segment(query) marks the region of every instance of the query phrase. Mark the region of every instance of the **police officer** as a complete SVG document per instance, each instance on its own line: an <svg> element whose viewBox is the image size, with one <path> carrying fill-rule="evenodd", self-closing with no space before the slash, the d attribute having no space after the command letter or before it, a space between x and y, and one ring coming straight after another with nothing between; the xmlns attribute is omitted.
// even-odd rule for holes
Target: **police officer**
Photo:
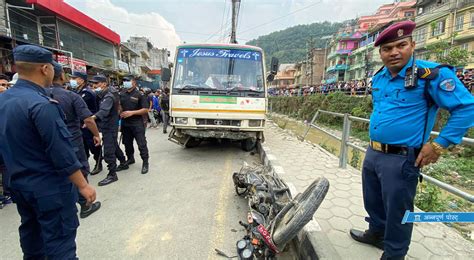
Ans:
<svg viewBox="0 0 474 260"><path fill-rule="evenodd" d="M120 95L120 102L123 112L119 115L122 119L121 128L123 136L123 143L125 146L125 150L127 157L127 165L135 163L133 141L135 139L137 143L143 163L141 173L146 174L149 169L149 157L145 133L145 125L142 117L148 113L148 106L147 99L144 95L140 93L137 87L137 82L133 76L123 78L123 90Z"/></svg>
<svg viewBox="0 0 474 260"><path fill-rule="evenodd" d="M379 35L374 45L380 46L379 53L385 66L373 77L373 112L370 119L370 128L369 132L371 140L363 165L362 178L364 205L368 215L369 228L365 232L353 229L349 232L352 238L360 242L370 244L384 250L382 259L404 259L409 247L413 225L401 223L406 210L413 211L416 188L418 183L420 167L436 162L445 149L450 145L460 143L465 132L474 125L474 99L457 78L453 69L445 66L439 67L437 63L421 60L415 60L413 55L415 46L411 36L416 24L408 20L391 25ZM451 116L438 137L427 143L436 118L436 113L440 107L450 111Z"/></svg>
<svg viewBox="0 0 474 260"><path fill-rule="evenodd" d="M126 163L126 159L117 141L118 135L119 107L119 96L115 89L107 86L107 78L102 75L96 75L91 81L99 99L99 111L92 117L98 121L103 136L104 142L103 146L104 150L104 159L107 164L109 172L106 178L98 183L99 186L104 186L109 184L118 180L116 172L122 170L130 168ZM116 163L117 159L121 162L118 168Z"/></svg>
<svg viewBox="0 0 474 260"><path fill-rule="evenodd" d="M85 151L84 146L81 129L81 122L82 120L93 135L93 141L96 146L100 146L101 140L97 126L84 100L77 94L71 91L67 90L63 87L66 79L62 66L55 62L53 62L54 72L53 85L48 91L51 98L57 100L65 115L65 122L69 131L72 135L71 140L75 150L78 159L82 166L81 171L87 181L87 177L90 173L90 168ZM96 202L88 206L84 197L79 194L79 203L81 207L80 214L81 219L87 217L99 209L101 205L100 202Z"/></svg>
<svg viewBox="0 0 474 260"><path fill-rule="evenodd" d="M92 89L87 85L87 74L79 71L75 71L71 76L70 85L73 91L77 93L83 98L86 103L88 108L92 113L96 113L98 109L97 104L96 95ZM86 153L87 158L89 158L91 152L93 155L93 157L96 162L94 168L91 173L93 175L97 174L102 171L102 147L94 145L93 135L89 129L84 128L82 129L83 135L84 145Z"/></svg>
<svg viewBox="0 0 474 260"><path fill-rule="evenodd" d="M0 118L0 152L7 168L7 182L21 218L19 230L21 246L25 259L76 259L76 247L75 240L78 224L77 209L75 204L77 200L77 187L89 204L94 202L96 195L95 189L87 183L80 170L82 166L77 158L70 140L71 135L64 123L61 109L57 101L48 96L45 89L52 85L54 74L52 53L42 48L31 45L22 45L13 49L13 54L19 76L18 80L13 88L0 95L0 110L3 114Z"/></svg>

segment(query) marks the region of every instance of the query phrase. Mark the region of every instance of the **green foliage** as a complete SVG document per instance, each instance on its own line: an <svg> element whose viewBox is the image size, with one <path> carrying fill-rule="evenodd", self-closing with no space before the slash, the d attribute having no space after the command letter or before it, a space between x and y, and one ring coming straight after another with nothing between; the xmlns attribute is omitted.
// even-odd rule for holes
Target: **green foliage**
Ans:
<svg viewBox="0 0 474 260"><path fill-rule="evenodd" d="M247 44L261 47L264 51L266 56L266 64L269 65L271 57L275 57L279 59L280 64L285 63L294 63L306 59L307 51L307 43L313 36L314 42L314 48L324 48L326 44L327 39L321 39L321 37L335 34L342 25L342 23L320 22L322 23L315 23L307 25L299 25L279 31L277 31L250 41Z"/></svg>
<svg viewBox="0 0 474 260"><path fill-rule="evenodd" d="M453 46L451 43L446 40L444 40L428 45L427 47L429 58L433 58L436 62L444 64L449 64L456 67L462 67L466 66L469 62L474 52L470 52L457 46ZM455 37L455 35L452 36Z"/></svg>
<svg viewBox="0 0 474 260"><path fill-rule="evenodd" d="M354 149L352 153L352 157L350 161L350 165L355 168L358 169L359 167L360 157L360 153L359 151Z"/></svg>
<svg viewBox="0 0 474 260"><path fill-rule="evenodd" d="M442 198L442 193L440 189L434 185L424 182L419 185L419 190L415 198L415 205L424 211L440 212L445 211L446 207L446 203Z"/></svg>

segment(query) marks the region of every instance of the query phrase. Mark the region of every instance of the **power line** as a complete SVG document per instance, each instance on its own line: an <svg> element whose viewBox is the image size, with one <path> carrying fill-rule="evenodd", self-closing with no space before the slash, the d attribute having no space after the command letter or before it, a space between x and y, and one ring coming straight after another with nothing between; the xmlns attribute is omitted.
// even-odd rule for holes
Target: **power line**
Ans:
<svg viewBox="0 0 474 260"><path fill-rule="evenodd" d="M316 3L311 4L307 6L296 10L285 15L281 16L269 21L253 27L249 28L246 29L240 32L241 34L252 30L266 25L289 16L293 14L307 9L311 7L319 4L322 3L322 0L321 0Z"/></svg>

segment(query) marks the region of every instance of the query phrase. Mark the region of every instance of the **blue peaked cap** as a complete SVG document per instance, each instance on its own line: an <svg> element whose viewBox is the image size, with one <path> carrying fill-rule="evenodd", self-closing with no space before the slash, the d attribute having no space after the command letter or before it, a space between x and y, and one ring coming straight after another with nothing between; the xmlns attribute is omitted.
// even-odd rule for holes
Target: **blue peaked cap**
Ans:
<svg viewBox="0 0 474 260"><path fill-rule="evenodd" d="M53 54L49 51L41 47L34 45L20 45L13 49L13 55L15 62L19 62L40 63L52 63L53 61Z"/></svg>

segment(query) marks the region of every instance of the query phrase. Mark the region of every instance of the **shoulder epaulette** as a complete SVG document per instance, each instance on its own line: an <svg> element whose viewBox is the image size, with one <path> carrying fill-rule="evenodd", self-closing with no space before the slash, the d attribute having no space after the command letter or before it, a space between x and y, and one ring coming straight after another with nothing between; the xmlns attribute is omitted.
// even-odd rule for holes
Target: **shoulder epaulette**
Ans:
<svg viewBox="0 0 474 260"><path fill-rule="evenodd" d="M40 92L38 92L38 94L48 100L50 103L59 104L59 101L56 100L51 97L48 96Z"/></svg>
<svg viewBox="0 0 474 260"><path fill-rule="evenodd" d="M432 68L418 68L418 78L423 79L432 80L436 78L439 74L439 70L442 68L448 68L452 70L454 69L454 67L446 64L442 64Z"/></svg>

